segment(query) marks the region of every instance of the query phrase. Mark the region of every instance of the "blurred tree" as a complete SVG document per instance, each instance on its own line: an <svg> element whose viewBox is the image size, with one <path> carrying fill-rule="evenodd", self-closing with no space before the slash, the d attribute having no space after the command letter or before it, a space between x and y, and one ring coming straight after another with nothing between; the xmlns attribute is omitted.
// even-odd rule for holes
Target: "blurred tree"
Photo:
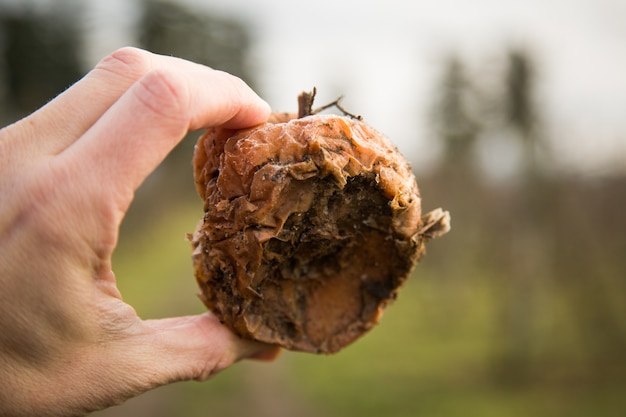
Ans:
<svg viewBox="0 0 626 417"><path fill-rule="evenodd" d="M550 241L549 228L544 228L550 213L544 207L547 199L545 182L538 177L535 149L540 140L538 126L538 113L534 104L534 78L530 55L522 50L512 50L506 56L504 71L495 74L502 81L495 83L478 75L469 80L465 66L457 57L448 58L445 62L434 113L433 126L445 149L444 158L435 179L439 184L435 187L445 190L447 194L441 197L454 219L454 235L446 243L446 258L455 260L444 264L450 275L467 279L463 271L479 270L488 265L492 272L490 285L499 294L493 305L498 313L494 321L494 332L497 336L492 365L494 376L499 382L518 383L526 381L530 371L536 313L535 308L536 282L550 275L547 248ZM517 170L517 178L502 188L491 188L478 176L474 175L475 149L478 141L488 137L492 140L511 140L520 142L523 150L523 169ZM492 152L493 159L501 156Z"/></svg>
<svg viewBox="0 0 626 417"><path fill-rule="evenodd" d="M516 135L523 145L524 153L524 175L529 176L540 175L540 171L544 171L540 164L541 160L539 152L548 152L540 130L541 121L536 103L536 93L534 65L533 60L529 52L520 48L509 50L507 57L507 65L505 77L503 104L503 118L507 127L514 131Z"/></svg>
<svg viewBox="0 0 626 417"><path fill-rule="evenodd" d="M81 38L80 21L81 7L72 7L72 14L67 13L67 7L52 8L48 10L22 8L10 11L6 10L0 16L0 38L3 42L1 52L1 71L4 97L2 122L6 123L19 118L35 110L81 77L82 73L80 62ZM61 2L60 5L70 6L68 2Z"/></svg>
<svg viewBox="0 0 626 417"><path fill-rule="evenodd" d="M482 131L479 102L483 98L475 87L474 81L468 77L465 63L456 54L449 54L442 64L441 75L437 83L429 120L430 127L434 135L443 145L443 154L440 163L430 179L433 183L428 186L425 179L420 179L420 185L428 187L430 197L435 201L445 201L445 206L452 214L454 221L454 239L445 239L446 253L441 255L447 259L455 259L455 262L440 261L443 266L443 275L453 282L462 276L458 268L462 259L473 258L480 256L476 251L482 247L476 239L481 235L473 228L480 226L481 213L468 203L481 198L484 189L477 176L473 150Z"/></svg>
<svg viewBox="0 0 626 417"><path fill-rule="evenodd" d="M555 226L560 219L556 209L559 191L562 185L549 175L551 160L543 133L541 111L537 104L537 87L534 58L528 50L520 48L506 50L500 88L493 99L497 110L494 118L493 135L503 140L511 140L517 143L520 154L519 164L515 169L516 176L494 195L494 200L498 201L496 207L501 207L501 201L508 201L506 216L502 218L496 229L486 227L486 239L499 242L489 250L493 256L501 259L501 268L496 286L499 290L497 328L498 342L495 346L493 361L494 376L499 383L516 384L528 384L536 375L537 346L539 327L545 324L546 314L554 308L552 304L540 305L547 299L545 295L558 288L560 272L554 264L560 240L571 236L558 236Z"/></svg>
<svg viewBox="0 0 626 417"><path fill-rule="evenodd" d="M505 91L505 116L511 126L518 129L522 135L526 137L530 135L535 124L536 112L533 106L532 94L534 81L533 77L531 60L527 53L521 50L511 50L508 54L508 66L506 74Z"/></svg>
<svg viewBox="0 0 626 417"><path fill-rule="evenodd" d="M251 36L242 22L201 12L170 1L155 1L145 0L143 4L143 16L139 25L139 40L142 47L157 53L176 56L196 62L231 73L243 79L249 84L253 85L253 78L249 72L246 62L248 52L251 45Z"/></svg>
<svg viewBox="0 0 626 417"><path fill-rule="evenodd" d="M433 110L431 122L436 134L443 142L445 148L444 165L447 169L454 169L464 172L471 168L472 149L481 130L480 124L475 111L476 107L476 92L466 74L465 64L456 56L451 56L444 62L444 68Z"/></svg>

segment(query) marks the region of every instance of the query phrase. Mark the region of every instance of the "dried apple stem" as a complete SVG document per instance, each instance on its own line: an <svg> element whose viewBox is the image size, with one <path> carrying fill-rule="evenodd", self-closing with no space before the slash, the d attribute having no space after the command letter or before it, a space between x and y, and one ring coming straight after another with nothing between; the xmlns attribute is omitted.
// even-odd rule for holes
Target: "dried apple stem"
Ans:
<svg viewBox="0 0 626 417"><path fill-rule="evenodd" d="M317 91L315 86L311 92L302 92L298 97L298 118L301 118L319 113L333 106L338 108L342 112L344 116L347 116L357 120L362 120L362 116L353 114L345 109L341 104L343 97L342 95L334 101L323 106L313 109L313 105L315 97Z"/></svg>

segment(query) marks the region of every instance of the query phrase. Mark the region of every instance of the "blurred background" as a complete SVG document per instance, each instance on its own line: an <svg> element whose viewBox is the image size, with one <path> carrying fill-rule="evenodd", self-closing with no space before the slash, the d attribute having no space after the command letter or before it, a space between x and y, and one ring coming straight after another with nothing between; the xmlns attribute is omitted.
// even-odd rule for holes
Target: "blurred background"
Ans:
<svg viewBox="0 0 626 417"><path fill-rule="evenodd" d="M429 252L376 329L333 357L286 352L273 364L242 362L204 383L180 383L158 389L94 416L382 416L626 416L626 3L621 0L442 0L437 2L393 0L320 0L303 4L286 0L142 1L0 0L0 121L3 126L30 113L77 80L109 52L127 44L189 59L239 75L278 111L295 110L297 93L317 86L320 106L344 94L344 106L387 135L413 163L426 211L441 206L452 212L453 232L429 245ZM123 296L145 318L201 313L205 309L198 298L185 233L193 231L203 206L195 194L190 163L197 132L182 143L141 187L125 221L113 264Z"/></svg>

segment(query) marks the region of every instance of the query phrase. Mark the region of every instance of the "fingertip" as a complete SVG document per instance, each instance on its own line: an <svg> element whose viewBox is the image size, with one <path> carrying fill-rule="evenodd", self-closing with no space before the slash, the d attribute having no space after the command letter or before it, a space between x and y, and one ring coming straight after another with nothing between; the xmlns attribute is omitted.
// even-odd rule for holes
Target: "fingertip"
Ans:
<svg viewBox="0 0 626 417"><path fill-rule="evenodd" d="M232 118L224 123L222 127L229 129L239 129L251 127L265 123L268 119L271 113L271 108L269 104L259 96L249 87L244 83L245 89L245 93L241 96L238 111Z"/></svg>
<svg viewBox="0 0 626 417"><path fill-rule="evenodd" d="M272 112L272 110L270 104L261 98L259 96L260 104L260 110L259 114L260 118L260 123L262 123L266 122L269 118Z"/></svg>
<svg viewBox="0 0 626 417"><path fill-rule="evenodd" d="M261 98L259 96L259 98L261 101L263 113L263 117L265 121L266 120L268 119L272 112L272 110L270 104Z"/></svg>

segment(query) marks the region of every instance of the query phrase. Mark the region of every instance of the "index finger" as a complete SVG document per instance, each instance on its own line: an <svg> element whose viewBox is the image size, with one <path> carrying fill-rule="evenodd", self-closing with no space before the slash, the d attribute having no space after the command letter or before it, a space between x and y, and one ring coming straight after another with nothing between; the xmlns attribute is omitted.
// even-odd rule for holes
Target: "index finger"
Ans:
<svg viewBox="0 0 626 417"><path fill-rule="evenodd" d="M160 68L192 68L198 64L173 57L155 54L133 47L125 47L115 51L103 59L90 71L85 76L34 113L18 122L12 127L20 147L27 158L32 158L41 155L57 155L75 142L81 136L135 83L151 71Z"/></svg>
<svg viewBox="0 0 626 417"><path fill-rule="evenodd" d="M60 156L68 159L66 163L80 166L85 175L81 179L100 185L106 184L113 195L122 199L117 202L122 210L129 204L135 190L186 134L190 130L213 126L224 125L231 128L243 128L262 123L268 119L270 107L252 91L243 81L229 74L199 65L172 66L154 70L145 75L123 94L83 136Z"/></svg>

